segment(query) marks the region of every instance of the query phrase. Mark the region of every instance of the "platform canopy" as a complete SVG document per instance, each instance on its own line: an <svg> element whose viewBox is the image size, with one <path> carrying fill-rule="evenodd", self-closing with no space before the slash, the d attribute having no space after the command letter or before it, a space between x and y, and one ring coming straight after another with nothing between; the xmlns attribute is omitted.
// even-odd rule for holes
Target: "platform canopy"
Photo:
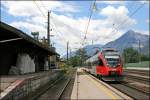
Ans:
<svg viewBox="0 0 150 100"><path fill-rule="evenodd" d="M59 55L55 50L55 48L53 47L49 48L48 46L44 45L37 40L36 40L22 31L11 26L3 22L0 22L0 27L1 31L0 36L0 46L1 44L0 49L3 46L7 48L11 46L12 48L17 49L14 47L22 48L22 47L26 49L30 49L32 52L32 50L41 51L47 54L52 55Z"/></svg>

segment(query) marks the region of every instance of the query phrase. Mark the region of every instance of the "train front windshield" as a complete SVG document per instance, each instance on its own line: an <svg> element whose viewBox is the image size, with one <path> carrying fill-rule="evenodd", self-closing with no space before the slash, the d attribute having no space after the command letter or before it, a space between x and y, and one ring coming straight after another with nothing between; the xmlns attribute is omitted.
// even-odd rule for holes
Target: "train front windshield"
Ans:
<svg viewBox="0 0 150 100"><path fill-rule="evenodd" d="M116 67L119 63L119 59L113 58L106 58L107 62L110 67Z"/></svg>
<svg viewBox="0 0 150 100"><path fill-rule="evenodd" d="M118 54L118 52L110 52L108 53L109 52L105 53L105 58L107 62L107 64L111 67L117 67L119 63L119 58L120 58Z"/></svg>

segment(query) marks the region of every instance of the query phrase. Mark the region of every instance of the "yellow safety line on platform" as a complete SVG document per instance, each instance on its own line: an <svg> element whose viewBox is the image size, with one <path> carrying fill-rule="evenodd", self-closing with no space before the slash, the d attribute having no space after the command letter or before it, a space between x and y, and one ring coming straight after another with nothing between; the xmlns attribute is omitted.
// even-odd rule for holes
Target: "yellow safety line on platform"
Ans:
<svg viewBox="0 0 150 100"><path fill-rule="evenodd" d="M92 79L90 79L92 78L87 75L88 78L100 89L101 89L108 95L113 99L117 99L113 94L112 96L112 91L108 90L106 87L101 84L96 84L99 82L97 82ZM110 92L111 92L111 93L110 94Z"/></svg>

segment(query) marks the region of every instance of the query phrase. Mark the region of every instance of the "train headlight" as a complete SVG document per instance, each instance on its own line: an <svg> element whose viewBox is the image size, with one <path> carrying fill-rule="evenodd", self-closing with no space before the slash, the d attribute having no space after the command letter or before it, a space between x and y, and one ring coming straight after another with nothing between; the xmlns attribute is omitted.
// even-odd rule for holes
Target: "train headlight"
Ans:
<svg viewBox="0 0 150 100"><path fill-rule="evenodd" d="M106 65L109 66L108 62Z"/></svg>

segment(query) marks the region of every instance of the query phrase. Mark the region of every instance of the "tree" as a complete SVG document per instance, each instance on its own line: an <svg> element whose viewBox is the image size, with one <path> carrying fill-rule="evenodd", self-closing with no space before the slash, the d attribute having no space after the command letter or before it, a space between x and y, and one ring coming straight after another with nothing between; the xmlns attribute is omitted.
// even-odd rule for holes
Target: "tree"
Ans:
<svg viewBox="0 0 150 100"><path fill-rule="evenodd" d="M86 51L84 48L79 49L76 53L76 54L79 58L79 66L83 66L84 65L84 61L88 58Z"/></svg>
<svg viewBox="0 0 150 100"><path fill-rule="evenodd" d="M149 55L147 55L141 54L141 61L150 61L150 59Z"/></svg>
<svg viewBox="0 0 150 100"><path fill-rule="evenodd" d="M83 66L84 64L84 62L88 57L84 48L77 50L75 56L70 58L69 60L70 64L71 65L75 67L76 66Z"/></svg>
<svg viewBox="0 0 150 100"><path fill-rule="evenodd" d="M130 47L130 48L123 49L125 50L123 52L125 63L132 63L139 62L139 58L140 54L139 55L138 51Z"/></svg>
<svg viewBox="0 0 150 100"><path fill-rule="evenodd" d="M70 65L74 66L72 67L79 66L79 57L77 56L73 56L75 57L72 57L69 59Z"/></svg>

